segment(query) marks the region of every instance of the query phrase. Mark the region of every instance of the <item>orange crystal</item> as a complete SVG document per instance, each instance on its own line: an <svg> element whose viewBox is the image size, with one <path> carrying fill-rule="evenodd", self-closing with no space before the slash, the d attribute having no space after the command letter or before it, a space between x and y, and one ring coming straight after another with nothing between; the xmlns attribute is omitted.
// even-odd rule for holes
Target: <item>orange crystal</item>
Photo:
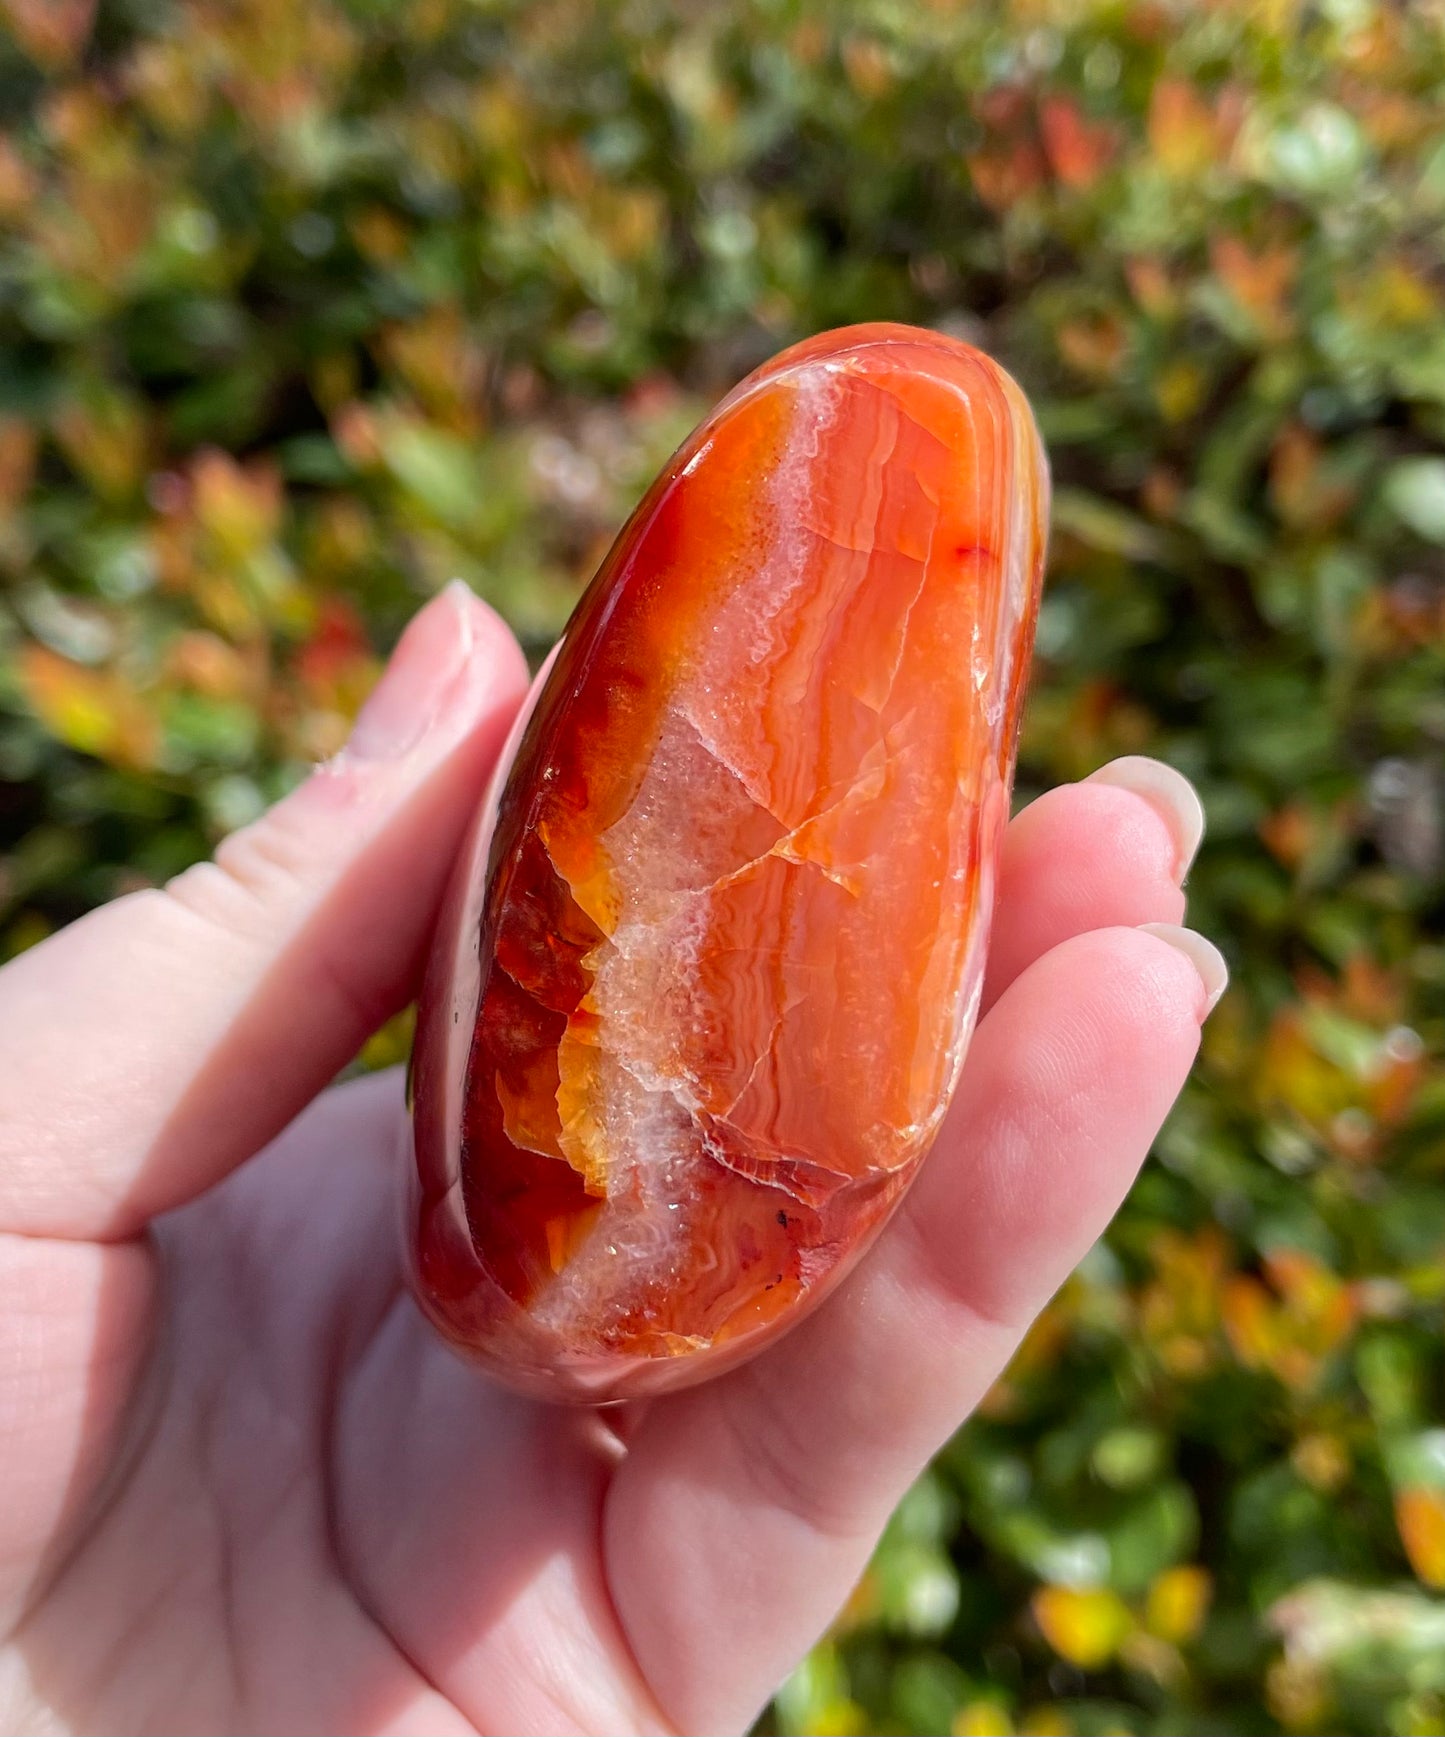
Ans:
<svg viewBox="0 0 1445 1737"><path fill-rule="evenodd" d="M991 360L959 341L906 326L870 325L829 333L787 350L736 387L673 458L629 521L575 612L456 874L421 1001L413 1073L415 1172L408 1236L416 1294L444 1335L513 1384L557 1397L604 1401L672 1388L724 1369L772 1338L835 1284L901 1199L948 1107L976 1010L1044 552L1048 472L1024 395Z"/></svg>

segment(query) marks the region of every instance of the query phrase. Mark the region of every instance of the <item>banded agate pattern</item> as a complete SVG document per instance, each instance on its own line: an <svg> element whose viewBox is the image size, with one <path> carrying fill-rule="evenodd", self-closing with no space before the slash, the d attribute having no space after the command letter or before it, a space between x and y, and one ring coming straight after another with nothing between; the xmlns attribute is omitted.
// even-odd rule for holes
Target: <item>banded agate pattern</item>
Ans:
<svg viewBox="0 0 1445 1737"><path fill-rule="evenodd" d="M1025 398L1002 369L960 341L901 326L864 326L824 335L786 351L739 385L675 455L618 538L544 673L452 887L422 999L413 1067L415 1174L408 1230L417 1295L443 1334L515 1384L555 1396L604 1401L679 1385L737 1362L818 1300L868 1244L913 1176L948 1106L976 1011L1046 539L1047 471Z"/></svg>

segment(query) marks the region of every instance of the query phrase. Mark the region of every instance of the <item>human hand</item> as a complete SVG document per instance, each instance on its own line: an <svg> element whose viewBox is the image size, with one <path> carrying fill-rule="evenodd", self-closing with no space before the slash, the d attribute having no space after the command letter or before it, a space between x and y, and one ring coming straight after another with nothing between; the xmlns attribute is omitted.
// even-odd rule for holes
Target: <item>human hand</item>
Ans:
<svg viewBox="0 0 1445 1737"><path fill-rule="evenodd" d="M395 1221L405 1115L395 1072L323 1090L371 1031L412 996L444 880L527 680L520 652L493 613L455 586L416 618L344 753L197 870L97 911L0 970L0 1729L39 1731L597 1733L742 1730L840 1604L905 1487L980 1398L1035 1315L1115 1211L1188 1069L1225 968L1209 944L1173 927L1202 818L1189 786L1155 762L1130 760L1040 798L1008 830L984 1009L954 1106L918 1182L868 1258L830 1301L752 1363L701 1388L604 1414L553 1408L513 1396L462 1364L425 1325L403 1289Z"/></svg>

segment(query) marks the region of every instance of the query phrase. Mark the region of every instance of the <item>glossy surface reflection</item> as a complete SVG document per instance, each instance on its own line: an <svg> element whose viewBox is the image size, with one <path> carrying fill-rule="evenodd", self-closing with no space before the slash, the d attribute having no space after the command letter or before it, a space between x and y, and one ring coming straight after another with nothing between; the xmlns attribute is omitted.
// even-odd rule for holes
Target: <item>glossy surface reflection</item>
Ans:
<svg viewBox="0 0 1445 1737"><path fill-rule="evenodd" d="M823 1294L893 1209L928 1146L950 1098L974 1016L1042 563L1048 481L1023 395L992 362L959 342L905 327L869 326L828 334L787 351L740 385L681 449L637 510L574 614L515 753L455 879L423 995L414 1063L415 1186L408 1225L417 1295L443 1333L515 1383L561 1397L605 1400L682 1384L745 1356Z"/></svg>

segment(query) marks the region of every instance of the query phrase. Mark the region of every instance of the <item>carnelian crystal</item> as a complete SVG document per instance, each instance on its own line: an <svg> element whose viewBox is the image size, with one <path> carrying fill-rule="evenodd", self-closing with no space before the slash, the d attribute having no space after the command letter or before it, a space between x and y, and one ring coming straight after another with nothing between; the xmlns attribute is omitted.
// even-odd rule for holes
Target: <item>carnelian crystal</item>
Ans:
<svg viewBox="0 0 1445 1737"><path fill-rule="evenodd" d="M787 350L736 387L672 459L619 536L541 677L452 883L422 996L413 1064L414 1148L407 1236L417 1297L443 1335L516 1386L556 1397L604 1402L674 1387L722 1370L762 1346L827 1292L877 1232L917 1170L950 1101L976 1011L1043 561L1048 473L1024 395L995 363L960 341L905 326L869 325L826 334Z"/></svg>

